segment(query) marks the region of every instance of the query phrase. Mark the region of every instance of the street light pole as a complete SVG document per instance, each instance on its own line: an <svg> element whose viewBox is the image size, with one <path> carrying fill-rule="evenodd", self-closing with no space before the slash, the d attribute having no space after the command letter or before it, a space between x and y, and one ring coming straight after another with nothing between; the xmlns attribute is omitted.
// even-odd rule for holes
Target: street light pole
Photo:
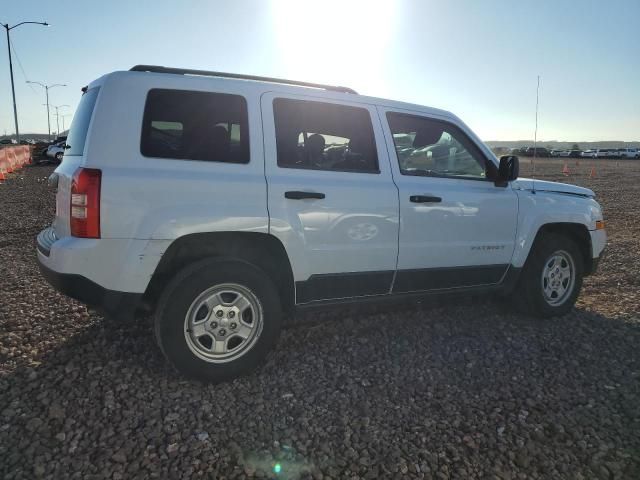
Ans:
<svg viewBox="0 0 640 480"><path fill-rule="evenodd" d="M10 44L10 39L9 35L10 29L8 25L4 25L6 32L8 52L9 64L10 73L13 104L14 119L16 134L17 143L20 143L19 131L17 115L17 110L15 94L14 79L13 75L12 60Z"/></svg>
<svg viewBox="0 0 640 480"><path fill-rule="evenodd" d="M70 107L70 105L65 104L63 105L58 105L60 106L51 105L55 108L56 112L55 114L56 116L56 123L58 135L60 135L59 116L59 108L66 107Z"/></svg>
<svg viewBox="0 0 640 480"><path fill-rule="evenodd" d="M64 114L60 116L62 118L63 130L62 129L63 133L66 129L65 126L65 117L67 117L71 115L69 114Z"/></svg>
<svg viewBox="0 0 640 480"><path fill-rule="evenodd" d="M49 104L49 95L48 93L49 89L53 88L57 86L68 86L65 84L59 84L47 85L40 82L27 80L26 83L39 85L45 89L46 95L47 116L48 124L48 138L50 142L51 140L50 115Z"/></svg>
<svg viewBox="0 0 640 480"><path fill-rule="evenodd" d="M16 101L15 92L12 63L11 48L9 31L21 25L26 24L37 24L45 26L49 26L49 24L45 22L38 22L28 21L26 22L22 22L12 26L9 26L9 24L0 24L4 27L6 31L9 65L13 103L14 119L15 124L16 136L17 143L20 143Z"/></svg>

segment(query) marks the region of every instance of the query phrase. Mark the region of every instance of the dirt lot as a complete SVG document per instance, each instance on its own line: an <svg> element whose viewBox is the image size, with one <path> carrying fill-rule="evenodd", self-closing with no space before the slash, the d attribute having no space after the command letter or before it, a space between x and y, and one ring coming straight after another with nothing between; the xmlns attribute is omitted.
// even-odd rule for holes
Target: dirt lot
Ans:
<svg viewBox="0 0 640 480"><path fill-rule="evenodd" d="M53 193L45 186L51 167L31 167L13 175L0 189L0 477L7 479L56 478L237 478L260 477L331 479L340 478L602 478L640 478L640 161L598 161L595 178L588 178L592 162L567 162L572 175L563 178L561 161L544 159L535 168L538 177L575 183L594 189L603 205L611 242L598 274L587 279L576 310L561 320L539 321L515 314L502 303L470 301L465 305L411 305L375 310L308 314L283 334L278 349L257 373L227 384L211 386L185 380L167 367L153 340L149 320L118 326L53 291L40 277L35 263L34 236L53 216ZM530 175L529 159L523 159L522 175Z"/></svg>

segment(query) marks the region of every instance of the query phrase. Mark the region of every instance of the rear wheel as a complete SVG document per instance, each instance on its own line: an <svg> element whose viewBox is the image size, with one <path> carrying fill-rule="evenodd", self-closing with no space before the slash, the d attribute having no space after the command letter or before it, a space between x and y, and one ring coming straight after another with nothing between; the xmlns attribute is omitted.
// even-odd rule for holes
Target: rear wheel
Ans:
<svg viewBox="0 0 640 480"><path fill-rule="evenodd" d="M584 268L581 254L577 245L568 237L556 234L546 234L535 243L523 270L517 287L514 293L514 301L519 310L525 313L547 318L567 314L573 307L581 289Z"/></svg>
<svg viewBox="0 0 640 480"><path fill-rule="evenodd" d="M227 380L249 372L259 365L276 343L280 332L282 315L278 293L274 284L261 269L241 261L208 259L196 263L177 274L162 294L155 316L155 331L159 346L171 364L177 369L188 376L214 382Z"/></svg>
<svg viewBox="0 0 640 480"><path fill-rule="evenodd" d="M55 154L55 159L57 162L61 162L63 158L63 153L61 152L59 152Z"/></svg>

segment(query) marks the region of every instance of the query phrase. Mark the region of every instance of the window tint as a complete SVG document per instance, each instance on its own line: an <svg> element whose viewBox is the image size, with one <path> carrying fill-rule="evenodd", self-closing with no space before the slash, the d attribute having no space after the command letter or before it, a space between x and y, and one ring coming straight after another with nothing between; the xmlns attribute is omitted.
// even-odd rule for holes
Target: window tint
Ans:
<svg viewBox="0 0 640 480"><path fill-rule="evenodd" d="M86 138L95 104L99 90L99 86L89 90L82 95L81 99L72 121L66 141L68 148L65 153L66 156L73 155L78 156L83 155Z"/></svg>
<svg viewBox="0 0 640 480"><path fill-rule="evenodd" d="M473 142L460 129L448 123L424 117L388 112L387 117L394 141L401 173L405 175L421 175L448 176L470 178L485 178L485 158Z"/></svg>
<svg viewBox="0 0 640 480"><path fill-rule="evenodd" d="M312 101L295 100L279 98L273 101L276 132L278 163L280 167L353 172L378 173L378 162L373 130L369 113L366 109Z"/></svg>
<svg viewBox="0 0 640 480"><path fill-rule="evenodd" d="M248 121L246 101L242 96L217 93L155 89L149 92L145 108L141 142L141 152L144 156L192 160L215 161L233 163L245 163L249 162Z"/></svg>

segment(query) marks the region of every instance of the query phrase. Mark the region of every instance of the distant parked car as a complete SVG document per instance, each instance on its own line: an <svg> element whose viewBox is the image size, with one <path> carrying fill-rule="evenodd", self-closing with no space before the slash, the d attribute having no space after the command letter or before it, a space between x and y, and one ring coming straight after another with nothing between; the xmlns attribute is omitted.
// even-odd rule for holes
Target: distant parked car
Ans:
<svg viewBox="0 0 640 480"><path fill-rule="evenodd" d="M536 157L546 157L544 158L550 157L550 153L548 149L543 147L536 147L538 148L528 147L525 154L527 156L534 156L534 152Z"/></svg>
<svg viewBox="0 0 640 480"><path fill-rule="evenodd" d="M54 159L58 162L61 162L64 154L65 146L65 141L60 141L62 142L57 142L50 145L49 146L46 151L46 156L50 158Z"/></svg>
<svg viewBox="0 0 640 480"><path fill-rule="evenodd" d="M637 159L640 158L640 149L632 148L622 148L617 150L620 158L633 158Z"/></svg>
<svg viewBox="0 0 640 480"><path fill-rule="evenodd" d="M559 149L552 149L549 153L551 157L559 157L563 156L564 151Z"/></svg>
<svg viewBox="0 0 640 480"><path fill-rule="evenodd" d="M566 150L562 150L564 151L560 151L558 156L561 157L569 157L570 155L570 151Z"/></svg>
<svg viewBox="0 0 640 480"><path fill-rule="evenodd" d="M612 150L610 149L596 149L595 152L595 158L612 158L614 155Z"/></svg>
<svg viewBox="0 0 640 480"><path fill-rule="evenodd" d="M572 158L580 158L582 153L582 151L578 150L572 150L568 151L568 156Z"/></svg>
<svg viewBox="0 0 640 480"><path fill-rule="evenodd" d="M596 150L590 149L581 153L581 157L593 158L597 158L597 154Z"/></svg>

